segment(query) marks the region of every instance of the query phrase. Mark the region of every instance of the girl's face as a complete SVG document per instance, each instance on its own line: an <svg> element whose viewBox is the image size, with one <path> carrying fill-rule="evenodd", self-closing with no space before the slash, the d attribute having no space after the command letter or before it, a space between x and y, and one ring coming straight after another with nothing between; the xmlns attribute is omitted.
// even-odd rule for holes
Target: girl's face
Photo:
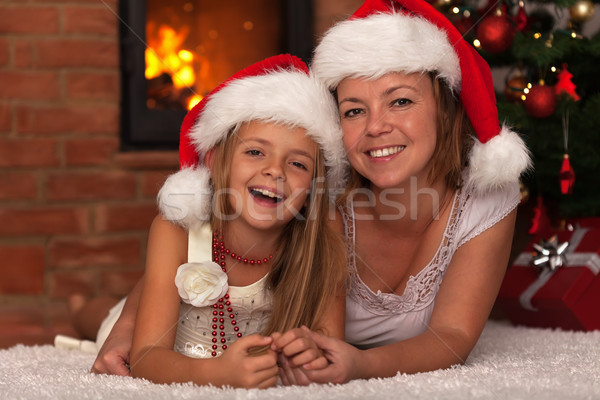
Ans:
<svg viewBox="0 0 600 400"><path fill-rule="evenodd" d="M291 128L273 123L259 122L254 121L242 125L237 133L238 139L233 151L229 181L228 198L235 216L230 222L244 223L255 229L281 229L305 206L313 178L318 148L316 143L306 135L306 131L301 128Z"/></svg>
<svg viewBox="0 0 600 400"><path fill-rule="evenodd" d="M428 75L417 74L390 73L374 80L356 79L347 78L340 83L337 90L340 118L344 136L344 144L351 164L357 172L369 180L375 187L382 188L395 187L408 184L410 177L416 177L418 186L427 184L427 175L431 167L431 159L436 146L436 117L437 109L431 80Z"/></svg>

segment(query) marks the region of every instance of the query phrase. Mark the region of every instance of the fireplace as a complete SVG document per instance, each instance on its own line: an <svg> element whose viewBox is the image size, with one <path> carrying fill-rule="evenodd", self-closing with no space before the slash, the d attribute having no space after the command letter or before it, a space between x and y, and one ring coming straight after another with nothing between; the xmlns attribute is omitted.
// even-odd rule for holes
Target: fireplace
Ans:
<svg viewBox="0 0 600 400"><path fill-rule="evenodd" d="M252 63L271 55L284 52L296 55L306 60L310 57L313 46L311 0L234 0L226 1L204 0L123 0L119 2L121 21L120 32L122 81L122 103L121 118L122 146L124 150L176 149L179 141L179 128L187 110L234 72Z"/></svg>

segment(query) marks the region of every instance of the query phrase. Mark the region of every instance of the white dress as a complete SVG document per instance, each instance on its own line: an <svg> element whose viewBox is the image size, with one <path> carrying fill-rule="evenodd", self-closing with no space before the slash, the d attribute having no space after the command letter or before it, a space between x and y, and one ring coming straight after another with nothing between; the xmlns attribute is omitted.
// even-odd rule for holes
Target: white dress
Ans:
<svg viewBox="0 0 600 400"><path fill-rule="evenodd" d="M228 294L239 331L244 336L260 333L268 322L272 311L272 294L266 287L267 275L250 285L242 287L229 286ZM206 358L211 357L213 341L212 340L213 310L212 306L196 307L182 302L180 308L177 332L174 347L176 351L191 357L200 358ZM190 231L188 245L188 262L199 262L212 260L212 232L208 223L196 231ZM226 315L224 320L226 345L230 345L238 338L229 319ZM218 357L223 351L219 336L216 351Z"/></svg>
<svg viewBox="0 0 600 400"><path fill-rule="evenodd" d="M458 191L453 199L453 218L449 218L442 240L434 257L417 275L409 278L403 294L373 292L361 279L357 272L354 249L355 245L355 229L353 206L341 208L349 250L349 267L351 284L346 303L346 341L360 348L372 348L404 340L423 333L426 329L432 313L436 296L446 270L452 259L454 253L460 246L497 223L510 213L519 204L520 192L518 183L507 185L502 189L483 195L477 195L466 190Z"/></svg>
<svg viewBox="0 0 600 400"><path fill-rule="evenodd" d="M244 336L262 332L272 313L272 293L266 288L267 275L250 285L242 287L229 286L229 296L239 331ZM197 307L181 302L174 349L178 352L194 358L206 358L211 357L212 349L212 323L212 306ZM188 262L197 262L212 260L212 231L207 223L202 228L190 232L188 236ZM96 348L100 349L122 310L125 300L123 298L120 303L113 307L99 330ZM225 338L227 347L238 338L229 319L225 317ZM218 349L216 351L218 356L223 354L219 335Z"/></svg>

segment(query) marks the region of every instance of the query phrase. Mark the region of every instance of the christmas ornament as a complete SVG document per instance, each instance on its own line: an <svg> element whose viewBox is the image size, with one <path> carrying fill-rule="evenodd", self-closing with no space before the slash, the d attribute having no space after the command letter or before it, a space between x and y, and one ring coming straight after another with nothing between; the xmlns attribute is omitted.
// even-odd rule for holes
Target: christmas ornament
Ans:
<svg viewBox="0 0 600 400"><path fill-rule="evenodd" d="M570 163L569 155L564 153L561 169L559 173L559 179L561 191L562 194L572 194L573 189L575 180L575 174L573 169Z"/></svg>
<svg viewBox="0 0 600 400"><path fill-rule="evenodd" d="M557 75L558 81L554 87L556 95L560 95L564 93L571 97L575 101L581 100L575 91L576 88L575 84L570 80L573 76L567 69L567 64L563 62L561 72Z"/></svg>
<svg viewBox="0 0 600 400"><path fill-rule="evenodd" d="M505 51L512 46L515 31L511 22L505 14L499 11L495 14L484 18L477 28L476 34L482 48L489 53L497 54Z"/></svg>
<svg viewBox="0 0 600 400"><path fill-rule="evenodd" d="M562 122L563 136L565 152L559 174L559 180L561 192L563 194L572 194L573 189L575 180L575 173L570 163L568 152L568 145L569 123L569 113L567 109L563 114L562 118Z"/></svg>
<svg viewBox="0 0 600 400"><path fill-rule="evenodd" d="M544 84L542 79L539 84L533 86L529 91L524 102L524 106L527 112L534 117L539 118L545 118L553 114L556 108L556 96L553 88Z"/></svg>
<svg viewBox="0 0 600 400"><path fill-rule="evenodd" d="M569 242L558 243L557 236L553 235L549 240L543 240L538 244L532 244L535 250L535 254L532 259L533 266L538 267L540 271L547 267L550 271L554 271L567 263L565 252L569 245Z"/></svg>
<svg viewBox="0 0 600 400"><path fill-rule="evenodd" d="M524 3L523 1L519 1L519 8L516 14L513 19L517 29L517 31L521 32L525 29L528 23L528 19L524 8Z"/></svg>
<svg viewBox="0 0 600 400"><path fill-rule="evenodd" d="M517 72L515 75L507 79L504 93L506 99L510 102L515 103L523 101L522 97L524 94L524 90L527 86L528 82L526 77L522 76L520 72Z"/></svg>
<svg viewBox="0 0 600 400"><path fill-rule="evenodd" d="M586 22L591 19L595 11L594 8L594 3L590 0L578 0L574 5L569 8L569 12L572 20L578 23Z"/></svg>
<svg viewBox="0 0 600 400"><path fill-rule="evenodd" d="M534 214L531 221L531 226L527 233L534 235L538 234L541 232L545 232L552 227L550 220L547 214L547 210L543 202L542 196L538 196L536 205L535 205L533 210Z"/></svg>

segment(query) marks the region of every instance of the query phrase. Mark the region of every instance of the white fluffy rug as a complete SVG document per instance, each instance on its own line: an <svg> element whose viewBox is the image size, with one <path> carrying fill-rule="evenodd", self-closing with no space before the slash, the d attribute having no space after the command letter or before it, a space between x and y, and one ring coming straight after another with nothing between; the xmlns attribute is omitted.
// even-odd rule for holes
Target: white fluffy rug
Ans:
<svg viewBox="0 0 600 400"><path fill-rule="evenodd" d="M306 387L280 387L264 390L219 389L212 387L200 387L188 384L159 385L140 379L92 374L88 372L95 356L76 350L61 350L49 345L28 347L20 345L0 351L0 399L7 399L178 399L311 399L438 399L600 399L600 332L566 332L557 330L514 327L495 321L489 321L479 342L465 365L448 369L413 375L398 375L392 378L354 381L344 385L313 385Z"/></svg>

